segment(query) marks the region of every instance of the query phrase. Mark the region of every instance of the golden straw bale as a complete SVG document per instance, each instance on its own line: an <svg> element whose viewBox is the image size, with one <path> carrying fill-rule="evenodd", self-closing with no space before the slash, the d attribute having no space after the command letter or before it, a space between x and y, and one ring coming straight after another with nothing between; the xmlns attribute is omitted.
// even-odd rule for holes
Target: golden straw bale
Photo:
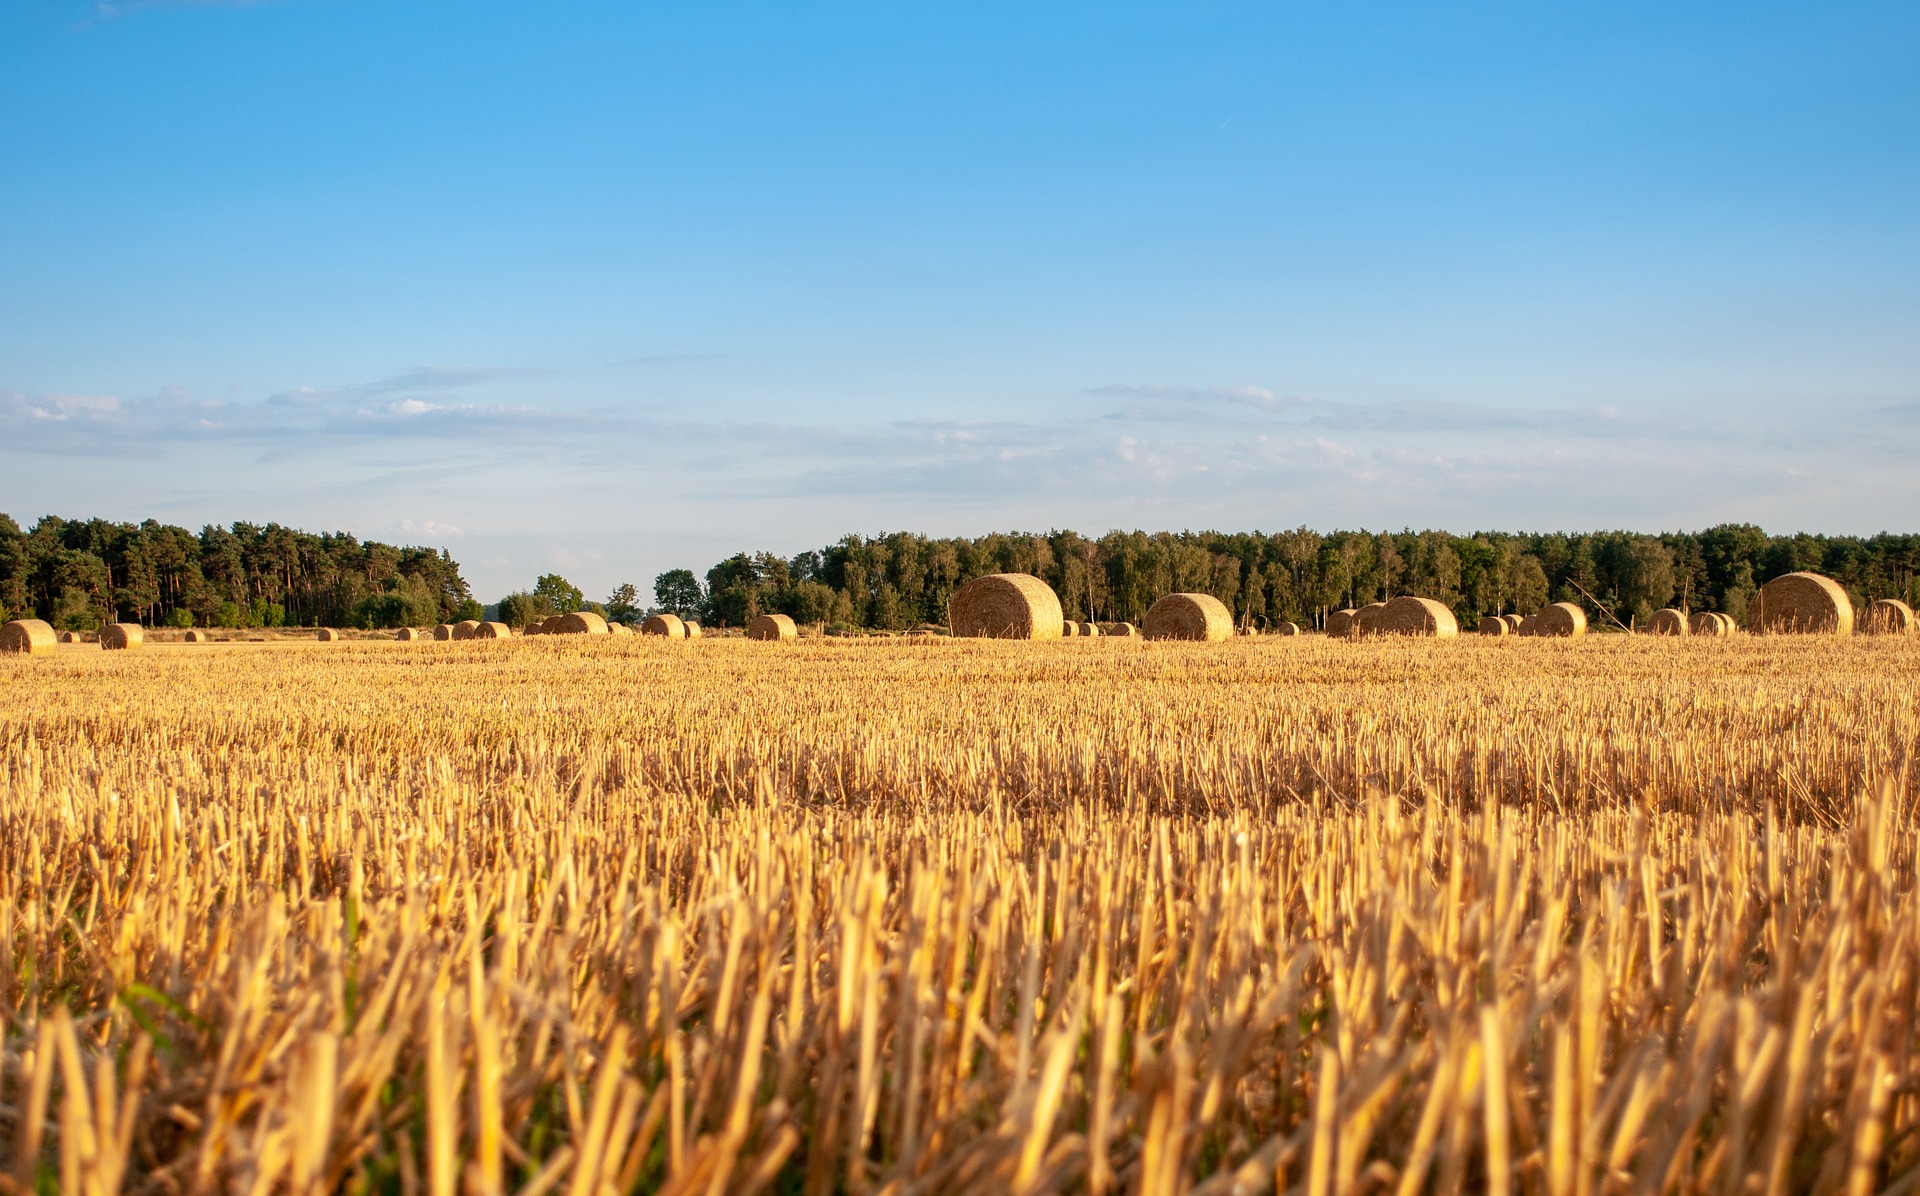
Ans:
<svg viewBox="0 0 1920 1196"><path fill-rule="evenodd" d="M1354 633L1354 618L1357 612L1353 607L1329 612L1326 618L1324 630L1329 637L1348 637Z"/></svg>
<svg viewBox="0 0 1920 1196"><path fill-rule="evenodd" d="M1655 612L1651 618L1647 629L1649 633L1658 636L1687 636L1690 630L1688 617L1682 612L1673 608L1664 608Z"/></svg>
<svg viewBox="0 0 1920 1196"><path fill-rule="evenodd" d="M634 633L632 627L625 623L614 621L608 623L608 628L609 634L616 636L630 636Z"/></svg>
<svg viewBox="0 0 1920 1196"><path fill-rule="evenodd" d="M1915 630L1915 614L1908 604L1900 600L1883 598L1874 600L1868 608L1863 629L1868 634L1910 635Z"/></svg>
<svg viewBox="0 0 1920 1196"><path fill-rule="evenodd" d="M1808 572L1794 572L1772 579L1760 588L1748 607L1748 630L1764 634L1819 634L1845 636L1852 634L1854 621L1853 605L1845 590L1834 579Z"/></svg>
<svg viewBox="0 0 1920 1196"><path fill-rule="evenodd" d="M320 628L316 633L317 640L323 642L331 642L341 640L340 634L337 630L329 628Z"/></svg>
<svg viewBox="0 0 1920 1196"><path fill-rule="evenodd" d="M58 633L58 642L62 644L76 644L82 642L78 632L70 630L65 630Z"/></svg>
<svg viewBox="0 0 1920 1196"><path fill-rule="evenodd" d="M1503 617L1489 616L1479 620L1477 627L1478 633L1484 635L1503 636L1512 635L1512 627Z"/></svg>
<svg viewBox="0 0 1920 1196"><path fill-rule="evenodd" d="M548 621L546 633L552 635L609 635L606 619L594 612L583 610L559 616Z"/></svg>
<svg viewBox="0 0 1920 1196"><path fill-rule="evenodd" d="M1584 611L1578 605L1567 602L1558 602L1545 607L1532 617L1528 634L1541 637L1556 637L1565 638L1585 636L1588 626Z"/></svg>
<svg viewBox="0 0 1920 1196"><path fill-rule="evenodd" d="M1088 621L1082 621L1077 624L1077 634L1082 637L1099 637L1102 633L1098 624Z"/></svg>
<svg viewBox="0 0 1920 1196"><path fill-rule="evenodd" d="M1104 622L1097 625L1103 636L1126 638L1139 638L1140 634L1139 630L1133 623L1121 621L1122 622Z"/></svg>
<svg viewBox="0 0 1920 1196"><path fill-rule="evenodd" d="M1408 635L1441 638L1458 637L1459 627L1456 617L1448 607L1435 600L1411 596L1401 596L1381 605L1381 611L1370 618L1366 635Z"/></svg>
<svg viewBox="0 0 1920 1196"><path fill-rule="evenodd" d="M398 641L416 641L428 638L428 634L419 629L408 627L404 627L397 630L394 637Z"/></svg>
<svg viewBox="0 0 1920 1196"><path fill-rule="evenodd" d="M1277 636L1297 636L1302 634L1302 629L1298 624L1291 622L1282 622L1277 624L1270 629L1270 634Z"/></svg>
<svg viewBox="0 0 1920 1196"><path fill-rule="evenodd" d="M1063 621L1061 635L1062 638L1072 638L1076 637L1080 634L1079 627L1079 623L1075 621Z"/></svg>
<svg viewBox="0 0 1920 1196"><path fill-rule="evenodd" d="M445 623L435 626L432 632L432 638L437 641L448 641L454 639L454 625Z"/></svg>
<svg viewBox="0 0 1920 1196"><path fill-rule="evenodd" d="M195 629L190 629L185 632L182 638L183 642L190 643L203 643L210 642L211 638L207 632Z"/></svg>
<svg viewBox="0 0 1920 1196"><path fill-rule="evenodd" d="M1693 636L1722 637L1729 633L1726 617L1717 612L1695 611L1688 618L1689 634Z"/></svg>
<svg viewBox="0 0 1920 1196"><path fill-rule="evenodd" d="M797 629L793 619L785 614L762 614L757 616L750 622L746 631L747 638L761 641L792 640L797 638Z"/></svg>
<svg viewBox="0 0 1920 1196"><path fill-rule="evenodd" d="M1146 639L1215 642L1231 639L1233 632L1233 618L1224 603L1210 594L1196 593L1168 594L1155 602L1145 617L1143 628Z"/></svg>
<svg viewBox="0 0 1920 1196"><path fill-rule="evenodd" d="M51 625L39 619L22 619L8 622L0 630L0 652L30 654L50 653L57 650L58 639Z"/></svg>
<svg viewBox="0 0 1920 1196"><path fill-rule="evenodd" d="M1064 634L1064 620L1058 597L1044 581L1023 572L979 576L962 585L953 595L948 605L951 634L957 637L979 637L1039 640L1059 638Z"/></svg>
<svg viewBox="0 0 1920 1196"><path fill-rule="evenodd" d="M512 636L511 628L505 623L494 621L478 623L472 638L477 639L508 639Z"/></svg>
<svg viewBox="0 0 1920 1196"><path fill-rule="evenodd" d="M1385 611L1387 602L1374 602L1361 607L1355 613L1353 618L1352 633L1357 636L1365 636L1377 632L1376 622Z"/></svg>
<svg viewBox="0 0 1920 1196"><path fill-rule="evenodd" d="M1509 613L1497 616L1507 622L1512 633L1516 635L1521 634L1525 616L1518 613Z"/></svg>
<svg viewBox="0 0 1920 1196"><path fill-rule="evenodd" d="M703 634L702 625L697 621L689 619L684 621L685 639L700 638Z"/></svg>
<svg viewBox="0 0 1920 1196"><path fill-rule="evenodd" d="M99 634L99 641L103 650L129 650L141 647L144 641L144 630L139 623L109 623L102 627Z"/></svg>
<svg viewBox="0 0 1920 1196"><path fill-rule="evenodd" d="M478 626L478 620L464 620L453 625L451 638L456 641L462 641L472 639Z"/></svg>
<svg viewBox="0 0 1920 1196"><path fill-rule="evenodd" d="M648 617L642 624L641 633L645 635L672 638L687 638L686 624L676 615L663 612Z"/></svg>

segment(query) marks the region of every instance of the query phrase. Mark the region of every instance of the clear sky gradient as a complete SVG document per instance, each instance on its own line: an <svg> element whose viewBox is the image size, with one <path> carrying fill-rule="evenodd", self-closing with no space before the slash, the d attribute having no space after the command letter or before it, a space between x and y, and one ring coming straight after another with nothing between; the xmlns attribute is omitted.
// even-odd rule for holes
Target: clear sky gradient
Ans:
<svg viewBox="0 0 1920 1196"><path fill-rule="evenodd" d="M1912 4L656 4L366 0L215 4L0 3L0 511L199 523L251 519L450 548L486 600L557 568L592 593L754 547L790 552L854 532L1157 528L1690 528L1736 518L1779 531L1920 531L1920 7Z"/></svg>

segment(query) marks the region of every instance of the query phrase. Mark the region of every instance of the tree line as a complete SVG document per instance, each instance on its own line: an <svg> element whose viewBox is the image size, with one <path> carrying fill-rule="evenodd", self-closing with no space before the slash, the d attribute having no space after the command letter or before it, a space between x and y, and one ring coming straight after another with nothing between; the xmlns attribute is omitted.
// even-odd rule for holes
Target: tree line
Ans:
<svg viewBox="0 0 1920 1196"><path fill-rule="evenodd" d="M41 618L62 629L84 630L111 621L135 621L154 626L323 626L397 627L479 617L480 611L456 562L443 550L362 541L346 533L314 534L270 523L204 527L198 534L149 519L138 524L44 516L25 532L12 518L0 513L0 616Z"/></svg>
<svg viewBox="0 0 1920 1196"><path fill-rule="evenodd" d="M1406 594L1440 600L1468 627L1485 615L1536 610L1552 601L1577 602L1598 625L1642 626L1659 607L1722 611L1740 620L1759 585L1783 573L1807 569L1837 578L1858 603L1885 596L1920 604L1920 536L1883 533L1872 537L1769 534L1750 524L1723 524L1699 532L1481 533L1344 531L1109 533L1096 539L1063 530L1044 534L998 533L975 538L931 538L910 533L845 537L835 544L788 558L765 552L735 554L706 571L704 584L688 569L669 570L655 580L655 596L661 608L737 627L761 613L784 613L801 622L894 631L944 622L950 594L971 577L998 572L1030 572L1054 587L1068 619L1138 622L1155 599L1172 592L1207 592L1224 602L1243 626L1260 629L1286 622L1320 627L1328 612Z"/></svg>

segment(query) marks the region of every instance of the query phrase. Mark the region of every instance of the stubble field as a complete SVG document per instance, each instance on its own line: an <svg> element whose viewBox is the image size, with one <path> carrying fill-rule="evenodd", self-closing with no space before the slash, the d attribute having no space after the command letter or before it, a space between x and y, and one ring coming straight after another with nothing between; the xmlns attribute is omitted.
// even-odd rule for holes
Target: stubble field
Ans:
<svg viewBox="0 0 1920 1196"><path fill-rule="evenodd" d="M1920 901L1915 884L1920 642L1894 639L1665 641L1619 636L1570 641L1243 640L1222 644L532 639L503 642L178 645L0 661L0 1183L13 1191L772 1192L1539 1192L1911 1192L1920 1186Z"/></svg>

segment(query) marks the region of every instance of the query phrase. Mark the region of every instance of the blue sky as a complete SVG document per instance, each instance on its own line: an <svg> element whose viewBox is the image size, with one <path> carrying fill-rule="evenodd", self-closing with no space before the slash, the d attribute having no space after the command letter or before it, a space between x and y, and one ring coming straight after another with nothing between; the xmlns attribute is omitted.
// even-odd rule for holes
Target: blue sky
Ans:
<svg viewBox="0 0 1920 1196"><path fill-rule="evenodd" d="M0 510L184 522L267 520L450 548L486 599L557 568L592 593L754 547L790 552L854 532L1143 527L1689 528L1739 518L1779 531L1920 531L1920 7L1907 5L891 4L676 5L336 0L219 4L0 4Z"/></svg>

